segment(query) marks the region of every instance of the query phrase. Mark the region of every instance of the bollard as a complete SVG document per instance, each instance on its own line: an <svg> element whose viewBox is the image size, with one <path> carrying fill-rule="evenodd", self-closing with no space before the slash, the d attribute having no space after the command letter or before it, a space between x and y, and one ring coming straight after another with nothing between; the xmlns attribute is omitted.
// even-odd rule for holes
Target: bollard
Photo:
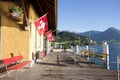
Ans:
<svg viewBox="0 0 120 80"><path fill-rule="evenodd" d="M120 73L119 69L120 65L119 67L120 63L120 55L118 55L117 58L117 80L120 80Z"/></svg>
<svg viewBox="0 0 120 80"><path fill-rule="evenodd" d="M74 68L76 65L76 55L74 53Z"/></svg>
<svg viewBox="0 0 120 80"><path fill-rule="evenodd" d="M108 46L107 42L103 42L103 53L106 53L106 63L107 69L110 69L109 60L109 44Z"/></svg>
<svg viewBox="0 0 120 80"><path fill-rule="evenodd" d="M57 53L57 62L58 66L60 64L59 61L59 57Z"/></svg>

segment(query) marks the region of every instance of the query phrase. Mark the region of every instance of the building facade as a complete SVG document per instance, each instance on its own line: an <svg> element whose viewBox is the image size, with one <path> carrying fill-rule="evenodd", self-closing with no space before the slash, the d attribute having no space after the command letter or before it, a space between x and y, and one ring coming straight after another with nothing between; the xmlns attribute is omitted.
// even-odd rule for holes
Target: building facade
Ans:
<svg viewBox="0 0 120 80"><path fill-rule="evenodd" d="M46 37L43 35L41 36L38 33L35 27L34 22L36 19L38 19L40 16L42 16L44 13L46 13L47 11L44 11L44 8L42 9L44 12L43 14L41 14L42 12L41 13L38 13L35 8L38 8L38 9L41 8L39 6L43 4L39 4L39 2L38 1L40 0L35 0L36 2L38 2L37 5L39 5L38 7L34 6L36 3L33 3L32 0L30 0L30 1L28 0L29 2L27 2L27 0L25 0L26 2L24 2L24 0L23 0L23 2L20 1L18 0L14 0L12 1L12 0L9 0L8 1L6 0L6 1L3 0L3 1L0 1L0 59L8 58L8 57L11 57L11 54L13 54L14 56L17 56L17 55L23 55L25 60L26 59L26 60L31 60L32 59L32 54L35 53L36 51L40 51L41 53L41 55L43 50L47 51L47 52L50 52L48 51L50 46L48 46L51 43L46 39ZM16 19L16 17L14 18L9 15L10 12L8 11L9 10L9 8L17 3L17 5L19 5L20 7L22 7L23 10L23 14L21 18L21 20ZM51 29L56 29L56 22L54 22L52 23L52 22L49 22L48 26L50 31ZM54 20L56 19L56 12L57 12L57 8L56 8L57 6L56 5L57 3L56 2L57 2L56 0L52 0L53 3L54 3L54 8L52 8L54 12L55 11L54 15L53 16L55 16ZM48 14L48 21L50 21L50 19L53 19L50 16L52 16L51 14ZM51 24L55 26L53 26L54 28L51 27ZM46 10L48 9L48 11L50 10L46 7ZM49 6L48 4L44 4L44 5L47 5ZM48 12L48 13L51 13L51 12ZM26 19L26 17L28 18Z"/></svg>

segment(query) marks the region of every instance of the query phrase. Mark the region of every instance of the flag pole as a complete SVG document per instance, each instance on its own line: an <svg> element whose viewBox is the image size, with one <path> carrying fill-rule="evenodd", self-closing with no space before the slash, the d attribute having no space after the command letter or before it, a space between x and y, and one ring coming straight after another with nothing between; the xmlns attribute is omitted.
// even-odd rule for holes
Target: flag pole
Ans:
<svg viewBox="0 0 120 80"><path fill-rule="evenodd" d="M49 13L47 13L45 14L33 22L35 22L39 20L39 19L47 15Z"/></svg>
<svg viewBox="0 0 120 80"><path fill-rule="evenodd" d="M50 30L44 34L50 33L49 32L51 31L52 33L56 31L57 29L52 30L54 31Z"/></svg>
<svg viewBox="0 0 120 80"><path fill-rule="evenodd" d="M38 20L40 19L38 18L37 20L33 21L31 21L27 24L29 25L37 21ZM47 12L45 15L44 13L44 15L40 17L41 18L48 14ZM27 17L26 18L28 21Z"/></svg>
<svg viewBox="0 0 120 80"><path fill-rule="evenodd" d="M46 34L50 32L51 31L53 30L49 30L49 31L44 34Z"/></svg>
<svg viewBox="0 0 120 80"><path fill-rule="evenodd" d="M54 32L58 29L55 29L51 32Z"/></svg>

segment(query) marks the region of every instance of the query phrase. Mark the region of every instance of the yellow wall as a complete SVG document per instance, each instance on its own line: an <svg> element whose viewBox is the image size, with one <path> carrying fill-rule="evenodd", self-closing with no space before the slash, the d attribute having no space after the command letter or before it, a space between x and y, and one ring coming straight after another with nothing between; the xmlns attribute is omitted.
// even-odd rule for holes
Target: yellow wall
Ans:
<svg viewBox="0 0 120 80"><path fill-rule="evenodd" d="M2 40L1 45L2 43L1 50L2 48L1 52L2 51L0 54L3 55L0 57L4 58L11 57L10 53L11 54L12 52L15 56L20 54L24 56L25 59L27 59L31 60L32 58L32 52L36 53L34 52L37 51L35 47L35 33L36 29L34 25L34 21L39 18L37 14L35 12L32 6L33 5L30 5L29 10L29 20L31 24L29 26L30 30L26 31L24 30L24 26L22 26L18 24L13 20L9 17L7 15L8 6L7 6L9 3L9 6L13 4L14 3L4 1L0 1L0 10L2 14L2 21L1 32L2 30L1 35L2 33L1 42ZM37 49L39 48L40 51L42 51L44 47L44 36L39 36L38 31L37 34Z"/></svg>
<svg viewBox="0 0 120 80"><path fill-rule="evenodd" d="M6 1L4 2L0 1L0 8L2 15L2 21L1 19L2 23L1 29L2 33L1 31L2 36L1 38L2 44L1 49L2 47L2 51L1 55L2 53L2 58L6 58L11 56L10 53L13 53L15 55L19 55L19 54L23 55L25 59L29 59L29 31L25 31L23 26L18 25L15 21L8 17L6 13L7 13L8 7L7 5L9 4L9 5L13 3L7 2ZM22 27L23 27L22 29L21 27Z"/></svg>

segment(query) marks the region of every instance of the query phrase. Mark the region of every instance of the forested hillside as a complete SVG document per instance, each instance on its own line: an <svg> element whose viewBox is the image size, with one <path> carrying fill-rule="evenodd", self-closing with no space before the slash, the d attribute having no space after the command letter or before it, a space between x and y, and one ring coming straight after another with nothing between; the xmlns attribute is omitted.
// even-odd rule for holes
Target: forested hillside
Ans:
<svg viewBox="0 0 120 80"><path fill-rule="evenodd" d="M76 33L67 31L60 31L62 32L58 32L57 36L55 38L55 42L65 42L70 44L74 43L75 45L79 45L80 44L81 45L88 44L88 39L87 41L88 38L82 36Z"/></svg>

